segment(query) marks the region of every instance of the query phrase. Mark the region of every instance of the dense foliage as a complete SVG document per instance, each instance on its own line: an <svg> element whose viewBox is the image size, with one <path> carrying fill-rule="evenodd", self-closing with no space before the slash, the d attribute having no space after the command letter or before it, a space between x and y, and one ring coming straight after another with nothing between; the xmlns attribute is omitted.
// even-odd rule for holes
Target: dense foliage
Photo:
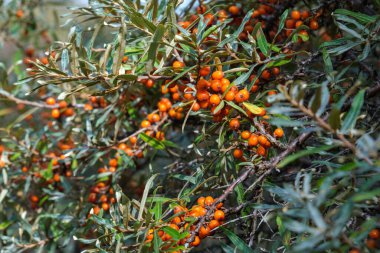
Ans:
<svg viewBox="0 0 380 253"><path fill-rule="evenodd" d="M377 252L380 248L380 177L379 148L380 34L380 2L376 0L361 1L313 0L298 1L262 0L227 1L219 0L182 2L177 0L90 0L86 6L63 9L60 1L29 0L0 1L0 99L0 252L293 252ZM62 30L69 34L62 39Z"/></svg>

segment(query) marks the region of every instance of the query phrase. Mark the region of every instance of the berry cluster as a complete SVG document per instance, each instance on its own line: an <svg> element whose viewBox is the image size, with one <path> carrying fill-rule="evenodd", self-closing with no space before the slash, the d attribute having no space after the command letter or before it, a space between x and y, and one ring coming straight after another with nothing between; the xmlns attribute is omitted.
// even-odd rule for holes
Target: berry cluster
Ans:
<svg viewBox="0 0 380 253"><path fill-rule="evenodd" d="M177 242L177 245L182 245L186 247L197 247L201 242L201 240L212 234L213 230L222 225L225 218L225 214L223 210L223 203L218 203L211 213L211 216L209 210L212 208L215 201L212 196L198 198L196 206L195 204L189 209L183 206L178 205L173 208L173 218L157 227L148 231L146 238L146 243L151 243L154 238L154 232L156 231L161 240L168 243L169 247L173 243L173 239L169 234L164 232L164 227L169 227L184 235L182 239ZM205 223L196 232L196 221L201 218L205 218ZM173 252L183 252L180 250L176 251L170 251ZM191 236L195 231L195 235ZM169 250L171 249L167 248L165 249Z"/></svg>

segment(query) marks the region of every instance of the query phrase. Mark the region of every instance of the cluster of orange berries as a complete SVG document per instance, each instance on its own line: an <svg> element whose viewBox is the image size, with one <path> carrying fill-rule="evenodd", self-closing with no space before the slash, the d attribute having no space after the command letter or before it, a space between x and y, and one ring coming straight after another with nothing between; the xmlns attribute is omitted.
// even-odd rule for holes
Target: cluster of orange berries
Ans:
<svg viewBox="0 0 380 253"><path fill-rule="evenodd" d="M91 188L91 192L88 197L88 202L94 204L93 209L93 214L98 215L101 209L105 210L103 211L108 211L110 207L110 204L115 204L116 200L114 196L114 192L113 188L112 188L104 182L99 182L95 186Z"/></svg>
<svg viewBox="0 0 380 253"><path fill-rule="evenodd" d="M244 143L249 147L256 147L256 153L261 156L266 156L267 154L267 149L271 147L271 142L263 135L259 135L252 133L247 130L245 130L240 133L240 136ZM233 156L237 159L243 159L244 153L242 149L238 148L237 148L233 150ZM283 130L280 128L276 128L278 129L275 129L273 134L275 138L282 138L284 134ZM235 122L232 126L236 127L237 123ZM232 121L237 120L235 119L234 119L230 121L230 127Z"/></svg>
<svg viewBox="0 0 380 253"><path fill-rule="evenodd" d="M31 69L34 67L33 63L37 61L37 58L42 64L47 65L49 64L49 59L47 56L43 56L39 57L35 55L35 50L33 47L29 47L24 50L25 57L23 58L23 62L26 67ZM55 57L55 53L54 51L50 53L50 56L54 58ZM34 75L34 74L33 70L32 70L28 72L30 75Z"/></svg>
<svg viewBox="0 0 380 253"><path fill-rule="evenodd" d="M139 147L137 144L138 143L138 139L136 136L132 136L128 139L128 143L121 143L118 145L118 149L124 151L128 156L132 157L143 158L143 152Z"/></svg>
<svg viewBox="0 0 380 253"><path fill-rule="evenodd" d="M50 97L46 99L46 104L52 106L57 106L57 108L53 108L51 112L51 117L55 119L59 119L62 115L68 117L70 117L74 115L75 113L74 108L68 105L68 103L64 100L59 101L57 105L57 103L56 100L52 97Z"/></svg>
<svg viewBox="0 0 380 253"><path fill-rule="evenodd" d="M93 208L93 212L96 216L99 212L101 208L105 211L108 211L110 207L110 204L115 204L116 200L114 196L114 190L110 187L111 181L111 175L106 177L102 178L102 181L97 183L96 185L91 188L91 191L88 197L88 202L94 204ZM108 163L108 167L106 166L98 169L98 174L110 172L111 173L115 173L118 167L118 162L117 158L111 158Z"/></svg>
<svg viewBox="0 0 380 253"><path fill-rule="evenodd" d="M210 216L211 217L205 217L209 210L213 205L215 201L213 197L209 196L198 198L196 206L195 204L189 209L183 206L175 206L173 210L174 216L169 222L160 227L165 227L167 226L181 233L189 232L189 234L184 238L177 242L177 245L185 245L191 236L191 233L196 230L196 226L194 222L194 218L197 219L204 217L206 222L202 225L196 233L192 242L190 242L190 247L195 247L201 244L201 240L212 234L213 230L223 224L225 217L225 213L220 209L223 207L223 203L218 203ZM146 237L146 241L147 243L151 242L154 238L154 231L156 230L159 237L165 242L167 241L172 242L173 240L171 236L163 231L159 226L157 228L149 230ZM182 252L180 251L174 251L177 252Z"/></svg>
<svg viewBox="0 0 380 253"><path fill-rule="evenodd" d="M48 161L52 166L52 172L53 174L51 178L45 179L43 175L44 171L47 169L48 165L44 160L40 160L36 157L32 157L31 163L39 165L37 166L44 169L32 172L36 183L40 182L43 187L50 185L59 190L59 191L63 191L64 189L63 185L61 184L62 180L62 176L68 178L72 177L72 171L70 168L70 162L66 159L64 155L57 156L55 152L51 152L47 154ZM31 205L33 209L37 208L40 200L40 197L36 194L32 194L29 198ZM74 148L72 144L68 140L67 142L59 141L57 146L63 149L61 150ZM22 173L28 173L30 169L28 168L31 167L26 165L21 168ZM61 166L60 163L65 164L65 166Z"/></svg>
<svg viewBox="0 0 380 253"><path fill-rule="evenodd" d="M91 96L89 102L84 105L84 110L87 111L92 111L94 107L95 108L103 108L107 107L108 104L104 97L101 97Z"/></svg>
<svg viewBox="0 0 380 253"><path fill-rule="evenodd" d="M380 229L376 229L373 229L369 232L368 237L366 240L366 244L367 248L372 250L379 249L380 247ZM356 248L354 248L350 250L349 253L359 253L363 252Z"/></svg>

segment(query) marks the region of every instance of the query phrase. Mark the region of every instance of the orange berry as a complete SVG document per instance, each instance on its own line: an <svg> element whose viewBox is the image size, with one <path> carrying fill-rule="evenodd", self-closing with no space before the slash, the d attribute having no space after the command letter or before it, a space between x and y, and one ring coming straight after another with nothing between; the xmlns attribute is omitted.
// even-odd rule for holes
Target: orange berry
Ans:
<svg viewBox="0 0 380 253"><path fill-rule="evenodd" d="M211 83L211 89L215 92L221 92L222 90L222 85L220 80L212 80Z"/></svg>
<svg viewBox="0 0 380 253"><path fill-rule="evenodd" d="M272 72L272 74L276 76L280 74L280 68L276 67L275 67L271 70Z"/></svg>
<svg viewBox="0 0 380 253"><path fill-rule="evenodd" d="M200 104L196 102L195 102L192 107L192 111L196 112L200 110Z"/></svg>
<svg viewBox="0 0 380 253"><path fill-rule="evenodd" d="M208 101L210 96L208 92L203 90L199 91L197 93L197 99L202 102L203 101Z"/></svg>
<svg viewBox="0 0 380 253"><path fill-rule="evenodd" d="M148 120L143 120L141 123L141 128L146 128L152 125L151 124Z"/></svg>
<svg viewBox="0 0 380 253"><path fill-rule="evenodd" d="M348 252L351 253L361 253L359 249L352 249Z"/></svg>
<svg viewBox="0 0 380 253"><path fill-rule="evenodd" d="M170 85L169 86L169 90L171 93L175 93L178 92L178 85L174 83Z"/></svg>
<svg viewBox="0 0 380 253"><path fill-rule="evenodd" d="M377 244L376 240L372 239L368 239L367 238L366 243L367 248L371 249L375 249L377 245Z"/></svg>
<svg viewBox="0 0 380 253"><path fill-rule="evenodd" d="M58 119L60 116L60 111L58 109L54 109L51 111L51 115L54 119Z"/></svg>
<svg viewBox="0 0 380 253"><path fill-rule="evenodd" d="M213 204L214 200L211 196L207 196L205 199L205 201L204 201L206 206L211 206Z"/></svg>
<svg viewBox="0 0 380 253"><path fill-rule="evenodd" d="M301 17L303 20L307 19L310 15L309 11L307 10L305 10L301 12Z"/></svg>
<svg viewBox="0 0 380 253"><path fill-rule="evenodd" d="M185 208L181 206L176 206L176 208L175 206L173 210L174 214L176 214L182 212L186 212L187 211L186 208Z"/></svg>
<svg viewBox="0 0 380 253"><path fill-rule="evenodd" d="M234 92L230 90L230 91L227 92L224 98L225 100L229 101L233 101L235 98L235 94Z"/></svg>
<svg viewBox="0 0 380 253"><path fill-rule="evenodd" d="M35 203L39 202L39 197L35 195L32 195L30 199L33 203Z"/></svg>
<svg viewBox="0 0 380 253"><path fill-rule="evenodd" d="M171 223L175 224L179 225L178 224L182 222L181 218L177 216L175 217L171 220Z"/></svg>
<svg viewBox="0 0 380 253"><path fill-rule="evenodd" d="M220 221L224 220L225 216L224 212L220 210L216 210L214 214L214 219Z"/></svg>
<svg viewBox="0 0 380 253"><path fill-rule="evenodd" d="M173 69L175 69L175 70L183 68L185 65L183 62L178 61L174 61L172 65Z"/></svg>
<svg viewBox="0 0 380 253"><path fill-rule="evenodd" d="M73 108L68 108L64 111L64 115L68 117L72 116L76 113L75 112Z"/></svg>
<svg viewBox="0 0 380 253"><path fill-rule="evenodd" d="M90 111L93 110L93 106L90 104L86 103L84 106L84 110L86 111Z"/></svg>
<svg viewBox="0 0 380 253"><path fill-rule="evenodd" d="M311 30L317 30L319 27L319 25L317 21L313 20L311 20L309 25Z"/></svg>
<svg viewBox="0 0 380 253"><path fill-rule="evenodd" d="M180 94L178 93L173 93L172 96L173 101L178 101L180 98Z"/></svg>
<svg viewBox="0 0 380 253"><path fill-rule="evenodd" d="M215 106L218 105L219 105L219 104L221 100L219 96L219 95L214 94L212 95L211 95L210 99L210 103Z"/></svg>
<svg viewBox="0 0 380 253"><path fill-rule="evenodd" d="M211 13L206 13L208 14L204 15L204 20L209 22L206 23L208 24L206 25L211 25L213 23L214 19L214 15Z"/></svg>
<svg viewBox="0 0 380 253"><path fill-rule="evenodd" d="M216 71L212 73L212 78L215 80L220 80L224 77L224 73L221 71Z"/></svg>
<svg viewBox="0 0 380 253"><path fill-rule="evenodd" d="M206 12L207 11L207 7L205 5L201 5L197 7L197 12L198 14L202 14Z"/></svg>
<svg viewBox="0 0 380 253"><path fill-rule="evenodd" d="M152 115L152 121L155 122L155 123L160 121L160 116L159 115L155 113L155 114Z"/></svg>
<svg viewBox="0 0 380 253"><path fill-rule="evenodd" d="M220 224L218 220L211 220L208 225L208 226L210 229L211 230L212 230L218 227Z"/></svg>
<svg viewBox="0 0 380 253"><path fill-rule="evenodd" d="M208 89L211 85L211 83L206 80L202 78L198 81L197 85L197 89L198 91L200 90L204 90Z"/></svg>
<svg viewBox="0 0 380 253"><path fill-rule="evenodd" d="M241 138L245 140L249 139L249 138L251 135L251 133L247 130L243 131L241 134Z"/></svg>
<svg viewBox="0 0 380 253"><path fill-rule="evenodd" d="M61 108L62 109L67 107L67 102L63 100L59 102L59 108Z"/></svg>
<svg viewBox="0 0 380 253"><path fill-rule="evenodd" d="M148 88L152 88L154 85L154 81L152 79L148 79L145 84L146 87Z"/></svg>
<svg viewBox="0 0 380 253"><path fill-rule="evenodd" d="M128 60L128 56L123 56L122 61L122 63L126 63Z"/></svg>
<svg viewBox="0 0 380 253"><path fill-rule="evenodd" d="M23 168L22 166L22 172L26 173L27 171L28 173L28 167L24 166Z"/></svg>
<svg viewBox="0 0 380 253"><path fill-rule="evenodd" d="M369 233L369 237L373 239L377 239L376 240L380 238L380 230L378 229L372 229Z"/></svg>
<svg viewBox="0 0 380 253"><path fill-rule="evenodd" d="M303 21L299 20L295 23L295 28L297 28L301 26L302 24L303 26Z"/></svg>
<svg viewBox="0 0 380 253"><path fill-rule="evenodd" d="M109 164L109 166L113 167L117 167L118 166L118 162L117 159L110 159Z"/></svg>
<svg viewBox="0 0 380 253"><path fill-rule="evenodd" d="M110 207L111 206L107 203L102 203L102 205L101 205L103 210L106 211L108 211Z"/></svg>
<svg viewBox="0 0 380 253"><path fill-rule="evenodd" d="M166 104L160 102L158 105L158 108L160 112L166 112L168 109L166 105Z"/></svg>
<svg viewBox="0 0 380 253"><path fill-rule="evenodd" d="M211 230L210 229L208 226L201 226L201 227L199 231L199 236L200 238L204 238L208 236L209 235Z"/></svg>
<svg viewBox="0 0 380 253"><path fill-rule="evenodd" d="M297 10L295 10L291 12L291 15L292 19L297 20L299 20L301 17L301 13Z"/></svg>
<svg viewBox="0 0 380 253"><path fill-rule="evenodd" d="M53 179L55 182L59 182L60 181L60 177L59 173L55 173L57 174L54 174Z"/></svg>
<svg viewBox="0 0 380 253"><path fill-rule="evenodd" d="M253 134L249 137L248 142L248 146L257 146L258 144L258 137L255 135Z"/></svg>
<svg viewBox="0 0 380 253"><path fill-rule="evenodd" d="M293 29L295 26L296 21L292 19L287 19L285 23L285 27L289 29Z"/></svg>
<svg viewBox="0 0 380 253"><path fill-rule="evenodd" d="M201 244L199 243L201 242L199 237L197 236L195 236L194 240L191 244L192 247L195 247Z"/></svg>
<svg viewBox="0 0 380 253"><path fill-rule="evenodd" d="M18 9L16 12L16 17L18 18L22 18L24 15L24 13L22 9Z"/></svg>
<svg viewBox="0 0 380 253"><path fill-rule="evenodd" d="M261 75L262 78L266 80L269 80L271 76L271 75L270 71L266 69L266 70L263 71Z"/></svg>
<svg viewBox="0 0 380 253"><path fill-rule="evenodd" d="M164 94L168 93L168 88L164 85L162 85L161 88L161 92Z"/></svg>
<svg viewBox="0 0 380 253"><path fill-rule="evenodd" d="M179 228L175 223L174 225L173 223L168 226L171 227L173 229L177 230L178 232Z"/></svg>
<svg viewBox="0 0 380 253"><path fill-rule="evenodd" d="M88 197L88 202L93 203L97 202L96 201L96 193L90 193Z"/></svg>
<svg viewBox="0 0 380 253"><path fill-rule="evenodd" d="M108 201L108 197L104 194L100 196L99 201L103 203L106 203Z"/></svg>
<svg viewBox="0 0 380 253"><path fill-rule="evenodd" d="M274 135L276 138L282 138L284 133L282 129L281 128L277 128L276 130L275 128Z"/></svg>
<svg viewBox="0 0 380 253"><path fill-rule="evenodd" d="M129 138L129 142L133 145L135 145L137 142L137 137L135 136L133 136Z"/></svg>
<svg viewBox="0 0 380 253"><path fill-rule="evenodd" d="M197 203L199 206L204 207L205 205L205 197L200 197L199 199L198 197Z"/></svg>
<svg viewBox="0 0 380 253"><path fill-rule="evenodd" d="M229 86L230 85L230 81L228 79L224 78L223 78L219 81L221 81L222 88L222 92L225 92Z"/></svg>
<svg viewBox="0 0 380 253"><path fill-rule="evenodd" d="M50 97L46 99L46 104L51 105L55 105L56 101L54 98Z"/></svg>
<svg viewBox="0 0 380 253"><path fill-rule="evenodd" d="M236 119L232 119L229 124L230 128L230 129L235 130L239 129L240 125L240 121L239 120L235 118Z"/></svg>
<svg viewBox="0 0 380 253"><path fill-rule="evenodd" d="M266 154L266 150L263 146L259 146L257 149L257 154L261 156L265 156Z"/></svg>
<svg viewBox="0 0 380 253"><path fill-rule="evenodd" d="M235 99L236 102L239 103L243 102L249 99L249 93L247 89L243 89L241 90L236 94Z"/></svg>
<svg viewBox="0 0 380 253"><path fill-rule="evenodd" d="M240 149L235 149L233 152L233 156L237 159L241 159L243 156L243 151Z"/></svg>
<svg viewBox="0 0 380 253"><path fill-rule="evenodd" d="M261 134L258 138L259 143L262 145L263 145L268 141L266 137L262 135Z"/></svg>
<svg viewBox="0 0 380 253"><path fill-rule="evenodd" d="M236 16L239 14L240 10L237 6L233 5L234 6L230 6L228 9L229 13L231 13L231 15Z"/></svg>
<svg viewBox="0 0 380 253"><path fill-rule="evenodd" d="M202 67L199 72L199 75L203 77L208 76L210 74L211 70L212 69L208 66L204 66L206 67Z"/></svg>

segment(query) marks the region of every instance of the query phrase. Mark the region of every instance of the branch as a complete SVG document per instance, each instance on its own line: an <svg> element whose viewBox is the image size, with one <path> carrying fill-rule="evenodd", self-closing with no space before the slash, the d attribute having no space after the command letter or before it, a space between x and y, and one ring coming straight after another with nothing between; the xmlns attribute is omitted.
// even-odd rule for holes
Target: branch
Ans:
<svg viewBox="0 0 380 253"><path fill-rule="evenodd" d="M240 183L244 181L255 171L259 174L262 173L258 179L250 186L248 190L253 188L267 176L272 173L275 169L278 163L288 155L293 152L311 136L313 132L307 132L302 134L290 143L286 150L285 150L277 156L272 158L268 161L264 162L259 165L252 167L247 167L247 170L234 181L230 185L225 191L208 209L206 215L201 218L198 223L195 230L191 232L191 236L187 241L187 243L194 241L195 235L204 224L208 220L211 218L216 207L219 203L224 201L228 196L228 195L232 193L235 187Z"/></svg>
<svg viewBox="0 0 380 253"><path fill-rule="evenodd" d="M56 108L59 106L57 105L49 105L45 103L34 102L26 100L20 99L16 97L4 90L0 89L0 95L1 95L13 101L18 104L22 104L29 105L36 107L45 108L49 108L51 109Z"/></svg>

